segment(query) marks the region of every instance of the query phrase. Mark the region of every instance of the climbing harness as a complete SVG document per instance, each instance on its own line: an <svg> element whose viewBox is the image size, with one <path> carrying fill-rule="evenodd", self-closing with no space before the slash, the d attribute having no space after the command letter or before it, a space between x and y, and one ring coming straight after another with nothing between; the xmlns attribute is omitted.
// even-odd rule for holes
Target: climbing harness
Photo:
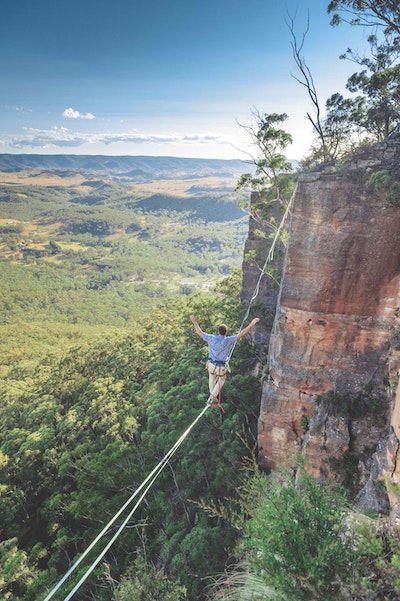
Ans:
<svg viewBox="0 0 400 601"><path fill-rule="evenodd" d="M217 406L223 410L220 400L221 393L219 388L218 397L218 402L214 404L211 393L205 406L196 418L132 495L118 511L61 579L47 595L43 601L49 601L67 580L98 542L108 533L115 522L121 515L132 503L140 493L142 493L129 513L105 547L70 592L64 599L64 601L69 601L89 576L113 544L128 523L146 495L160 474L194 427L206 412L209 407ZM259 278L239 330L240 333L250 312L251 305L258 296L261 280L268 264L272 259L277 240L289 213L292 202L295 195L295 190L292 195L276 233ZM229 370L229 361L233 353L237 341L236 340L229 352L229 356L225 364L228 372Z"/></svg>
<svg viewBox="0 0 400 601"><path fill-rule="evenodd" d="M228 372L228 366L226 365L226 361L221 361L213 360L209 358L206 364L206 368L209 373L217 379L215 381L218 386L218 392L216 397L210 396L211 400L209 404L210 407L218 407L224 413L224 409L221 404L221 378L226 376ZM210 384L210 389L215 387L211 384Z"/></svg>

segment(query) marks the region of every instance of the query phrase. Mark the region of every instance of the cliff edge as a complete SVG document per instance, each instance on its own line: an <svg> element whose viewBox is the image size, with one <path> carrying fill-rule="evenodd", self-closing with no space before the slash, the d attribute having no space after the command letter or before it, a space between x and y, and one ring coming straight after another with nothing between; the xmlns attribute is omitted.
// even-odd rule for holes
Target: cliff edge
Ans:
<svg viewBox="0 0 400 601"><path fill-rule="evenodd" d="M377 511L397 513L397 484L400 480L400 395L397 391L400 354L400 135L393 135L385 141L359 151L347 164L333 172L327 170L301 175L295 196L281 283L268 350L268 373L263 384L258 435L260 464L271 471L302 451L310 470L320 478L334 477L349 486L360 507ZM244 273L244 286L249 277Z"/></svg>

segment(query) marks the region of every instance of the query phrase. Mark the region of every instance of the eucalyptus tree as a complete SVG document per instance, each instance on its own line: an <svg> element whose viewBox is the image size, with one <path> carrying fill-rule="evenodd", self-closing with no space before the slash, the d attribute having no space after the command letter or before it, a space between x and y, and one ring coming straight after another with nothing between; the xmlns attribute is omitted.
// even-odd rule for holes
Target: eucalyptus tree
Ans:
<svg viewBox="0 0 400 601"><path fill-rule="evenodd" d="M282 128L282 124L288 119L287 113L264 113L253 110L253 123L248 126L243 126L249 135L255 150L248 163L253 165L253 170L242 175L237 184L237 189L249 189L257 193L253 198L250 208L253 218L259 222L268 220L273 236L276 229L276 219L282 206L286 207L293 192L295 176L291 162L287 159L284 153L293 140L291 134ZM277 207L278 211L271 211L272 207Z"/></svg>
<svg viewBox="0 0 400 601"><path fill-rule="evenodd" d="M332 0L328 6L328 13L332 14L331 25L336 26L344 22L354 26L360 26L371 30L367 38L370 50L369 56L360 54L356 49L348 48L339 58L350 60L360 66L362 70L353 74L348 80L346 87L353 94L359 95L352 99L353 107L358 106L358 110L351 110L349 114L355 127L362 129L365 136L370 138L374 141L386 138L395 128L400 119L400 7L397 0Z"/></svg>
<svg viewBox="0 0 400 601"><path fill-rule="evenodd" d="M328 13L332 14L331 25L338 25L342 22L346 22L351 25L373 27L382 29L385 35L393 34L400 35L400 6L398 0L330 0L328 7Z"/></svg>
<svg viewBox="0 0 400 601"><path fill-rule="evenodd" d="M282 125L288 118L287 113L264 113L253 110L253 123L247 126L243 126L249 135L255 151L248 163L252 164L255 168L252 172L243 174L239 180L236 188L250 188L269 200L277 200L285 204L293 189L293 175L287 176L293 169L291 164L287 159L284 153L293 140L291 135L283 129Z"/></svg>
<svg viewBox="0 0 400 601"><path fill-rule="evenodd" d="M367 144L382 140L392 133L400 120L400 8L397 0L330 0L327 9L332 16L330 25L335 26L346 23L352 26L361 26L368 31L367 40L370 52L362 54L356 49L350 47L338 58L350 60L361 67L360 71L353 73L347 82L346 87L353 96L346 98L338 92L333 93L327 100L323 112L312 73L303 54L305 40L309 30L309 21L303 36L299 37L295 34L294 17L289 15L287 23L292 37L291 43L293 56L299 75L293 77L306 88L314 110L306 114L315 134L315 140L309 156L301 162L303 167L323 163L333 164L345 157L361 144Z"/></svg>
<svg viewBox="0 0 400 601"><path fill-rule="evenodd" d="M311 110L306 111L306 118L310 123L315 137L308 156L302 159L301 166L307 168L316 164L321 165L333 164L340 159L352 149L359 139L359 132L360 128L356 123L355 116L360 110L360 102L352 99L345 99L340 93L334 93L326 102L324 111L321 102L314 77L305 57L304 52L306 40L310 27L310 22L308 16L306 27L300 37L295 30L295 16L288 13L286 21L291 37L292 54L297 71L291 75L300 85L304 87L311 102Z"/></svg>
<svg viewBox="0 0 400 601"><path fill-rule="evenodd" d="M286 243L288 234L286 229L280 227L283 212L287 207L294 190L296 175L293 171L293 166L284 153L292 142L292 136L281 126L288 118L287 113L265 113L253 111L253 124L244 127L251 139L255 150L249 163L253 165L253 170L242 175L237 184L237 189L249 189L253 192L250 203L246 203L251 212L251 216L254 221L251 228L252 235L260 239L260 243L254 248L246 252L244 257L250 268L254 267L257 272L261 271L271 247L271 240L278 235L280 244L272 260L266 270L275 288L280 282L283 259L283 247Z"/></svg>

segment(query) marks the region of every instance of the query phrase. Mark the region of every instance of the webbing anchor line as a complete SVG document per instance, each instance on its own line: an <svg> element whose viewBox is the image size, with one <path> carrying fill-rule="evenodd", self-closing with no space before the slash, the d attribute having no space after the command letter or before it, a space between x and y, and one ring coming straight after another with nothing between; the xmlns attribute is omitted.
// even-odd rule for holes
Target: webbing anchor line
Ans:
<svg viewBox="0 0 400 601"><path fill-rule="evenodd" d="M261 281L265 273L268 264L273 258L275 249L280 235L290 211L297 188L297 182L296 185L284 213L280 223L277 229L272 243L266 258L262 269L250 300L246 311L239 329L239 333L241 332L248 317L252 306L259 293ZM231 347L227 362L226 362L229 368L229 362L237 343L237 340L232 347Z"/></svg>

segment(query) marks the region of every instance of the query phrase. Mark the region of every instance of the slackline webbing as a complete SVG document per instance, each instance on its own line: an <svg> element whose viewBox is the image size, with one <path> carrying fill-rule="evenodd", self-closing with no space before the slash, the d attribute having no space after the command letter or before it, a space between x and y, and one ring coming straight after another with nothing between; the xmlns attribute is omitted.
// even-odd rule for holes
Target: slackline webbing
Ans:
<svg viewBox="0 0 400 601"><path fill-rule="evenodd" d="M97 543L107 532L121 514L132 502L144 488L146 489L122 525L117 531L104 550L99 556L67 597L63 600L68 601L90 574L116 539L131 517L169 460L174 454L193 428L201 418L208 408L207 404L197 417L171 448L138 488L125 503L83 553L54 588L48 594L43 601L49 601L88 554Z"/></svg>
<svg viewBox="0 0 400 601"><path fill-rule="evenodd" d="M154 483L170 459L175 453L197 423L202 417L211 405L212 399L210 394L206 405L196 418L137 489L102 530L52 590L48 594L42 601L49 601L61 587L92 549L107 532L118 518L140 493L144 489L136 503L127 516L103 550L97 557L68 595L64 599L64 601L69 601L89 576L110 548L126 526L143 499ZM296 186L275 235L255 288L249 303L238 333L242 330L245 322L249 315L252 304L259 294L260 284L268 264L273 258L274 251L279 237L289 213L296 190ZM227 362L228 364L236 345L236 341L230 351Z"/></svg>

